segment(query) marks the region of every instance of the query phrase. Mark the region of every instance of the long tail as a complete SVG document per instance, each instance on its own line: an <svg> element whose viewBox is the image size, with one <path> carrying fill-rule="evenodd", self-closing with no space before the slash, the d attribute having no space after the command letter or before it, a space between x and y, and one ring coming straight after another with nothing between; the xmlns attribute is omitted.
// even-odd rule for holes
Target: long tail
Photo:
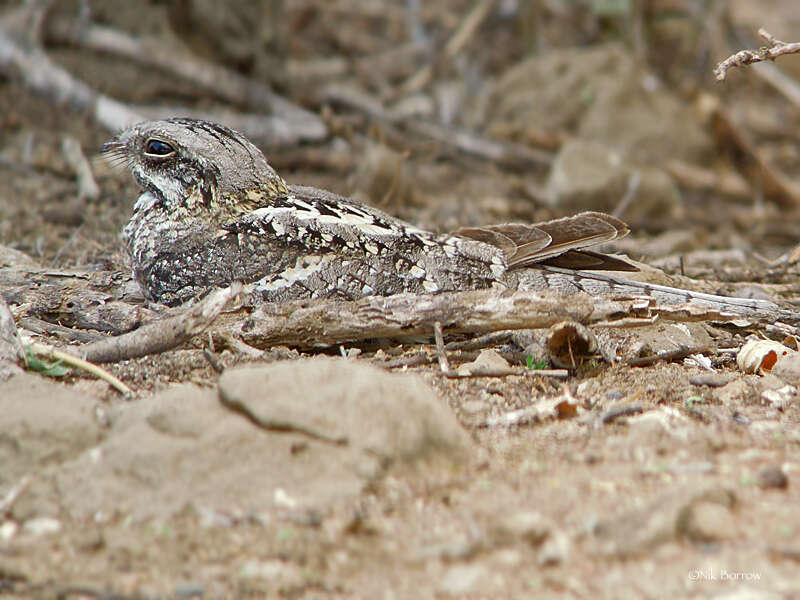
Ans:
<svg viewBox="0 0 800 600"><path fill-rule="evenodd" d="M684 306L688 308L695 307L758 322L783 322L789 324L796 324L800 322L800 312L783 308L768 300L720 296L643 282L634 281L601 273L588 271L580 271L545 265L540 265L549 287L565 290L573 286L594 296L609 295L642 295L654 300L656 306Z"/></svg>

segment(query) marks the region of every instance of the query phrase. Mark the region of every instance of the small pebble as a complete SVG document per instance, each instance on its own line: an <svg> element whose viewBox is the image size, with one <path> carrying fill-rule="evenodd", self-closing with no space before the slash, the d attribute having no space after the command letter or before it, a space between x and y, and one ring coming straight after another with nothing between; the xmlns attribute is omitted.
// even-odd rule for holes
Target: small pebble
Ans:
<svg viewBox="0 0 800 600"><path fill-rule="evenodd" d="M23 531L37 537L43 535L58 533L61 529L61 524L59 520L48 517L38 517L25 521L23 527Z"/></svg>
<svg viewBox="0 0 800 600"><path fill-rule="evenodd" d="M730 381L730 377L724 374L710 373L702 373L700 374L694 375L689 378L689 382L693 385L697 386L722 387Z"/></svg>
<svg viewBox="0 0 800 600"><path fill-rule="evenodd" d="M462 596L470 594L476 591L489 576L489 571L485 566L478 564L476 565L458 565L450 567L444 575L438 587L440 594L447 596Z"/></svg>
<svg viewBox="0 0 800 600"><path fill-rule="evenodd" d="M728 507L714 502L698 502L690 506L683 531L688 538L697 543L714 543L731 539L736 535L737 525L734 515Z"/></svg>
<svg viewBox="0 0 800 600"><path fill-rule="evenodd" d="M507 543L516 540L523 540L534 546L541 544L548 536L552 528L552 524L539 513L534 511L520 511L500 518L494 525L493 530L495 536L501 543Z"/></svg>
<svg viewBox="0 0 800 600"><path fill-rule="evenodd" d="M204 587L201 583L191 582L175 585L174 592L176 598L186 599L193 598L202 598L204 595Z"/></svg>
<svg viewBox="0 0 800 600"><path fill-rule="evenodd" d="M770 465L760 470L758 474L758 483L760 487L766 489L770 488L785 489L788 487L788 478L779 466L775 465Z"/></svg>
<svg viewBox="0 0 800 600"><path fill-rule="evenodd" d="M553 566L565 563L568 557L570 549L570 541L567 535L559 530L550 535L543 545L539 553L538 559L538 563L543 566Z"/></svg>

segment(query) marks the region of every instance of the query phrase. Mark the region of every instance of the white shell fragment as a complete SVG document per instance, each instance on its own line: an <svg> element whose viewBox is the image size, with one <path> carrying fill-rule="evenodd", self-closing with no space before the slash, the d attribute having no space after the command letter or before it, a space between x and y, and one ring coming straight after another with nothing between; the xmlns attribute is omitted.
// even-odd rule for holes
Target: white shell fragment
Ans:
<svg viewBox="0 0 800 600"><path fill-rule="evenodd" d="M749 340L741 349L737 355L737 366L744 372L750 374L760 374L769 373L775 365L780 357L798 352L778 342L771 340Z"/></svg>

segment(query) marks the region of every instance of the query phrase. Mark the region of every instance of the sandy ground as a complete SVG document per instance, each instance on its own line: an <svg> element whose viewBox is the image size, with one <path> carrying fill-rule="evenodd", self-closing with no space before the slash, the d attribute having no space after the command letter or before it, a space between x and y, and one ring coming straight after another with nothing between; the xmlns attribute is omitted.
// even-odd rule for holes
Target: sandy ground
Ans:
<svg viewBox="0 0 800 600"><path fill-rule="evenodd" d="M139 392L131 401L79 371L54 379L28 371L0 385L0 596L25 598L556 598L799 598L800 417L794 375L744 375L733 358L748 336L767 336L768 329L700 323L681 334L708 343L711 372L692 361L655 362L641 368L590 357L565 380L534 375L446 379L429 344L372 346L341 359L338 348L314 355L276 347L256 361L224 351L217 358L226 369L221 379L203 355L204 339L160 355L109 365L109 370ZM614 211L636 174L638 190L622 214L635 232L613 249L701 281L716 293L761 293L788 303L797 295L796 261L777 259L800 241L800 210L753 179L701 107L713 95L769 165L791 182L799 175L798 110L751 72L732 72L726 85L712 83L709 68L725 55L719 15L647 14L643 61L637 63L628 17L546 9L543 20L497 8L454 62L443 66L426 88L398 99L390 93L425 62L383 56L408 39L401 8L340 1L323 8L306 1L286 8L283 75L258 60L248 76L282 86L283 93L324 118L330 133L321 141L284 147L257 140L288 182L317 185L360 198L422 226L440 230L483 223L539 220L588 209ZM0 244L23 252L46 268L125 266L118 237L138 193L127 172L112 170L97 154L110 133L88 116L28 91L17 79L0 77ZM100 91L136 104L189 105L222 115L229 105L177 78L108 54L50 44L48 56ZM452 147L370 118L321 92L327 84L354 86L392 109L551 155L551 166L520 166L454 151ZM197 52L197 42L170 29L165 3L147 2L133 13L120 2L91 3L93 20ZM749 34L766 24L779 39L797 39L793 3L770 2L765 14L752 15L744 3L729 3L732 31ZM621 357L668 349L675 332L660 325L627 331L595 330L599 340ZM83 200L60 148L64 135L79 140L101 189L99 199ZM440 48L472 5L455 1L422 11L424 29ZM495 348L512 364L524 366L531 347L515 336ZM668 165L678 162L718 176L705 186L691 186ZM452 353L455 365L474 359L476 352ZM784 58L789 74L800 73L800 59ZM57 2L57 14L75 17L74 6ZM738 176L744 193L720 182Z"/></svg>

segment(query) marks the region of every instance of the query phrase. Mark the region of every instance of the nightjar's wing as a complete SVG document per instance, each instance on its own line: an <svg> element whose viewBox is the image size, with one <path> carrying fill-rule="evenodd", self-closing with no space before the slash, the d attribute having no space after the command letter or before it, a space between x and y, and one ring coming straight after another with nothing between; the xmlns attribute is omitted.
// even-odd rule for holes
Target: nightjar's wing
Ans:
<svg viewBox="0 0 800 600"><path fill-rule="evenodd" d="M453 234L494 245L502 251L510 268L528 267L538 263L565 268L587 270L638 271L636 267L622 260L586 249L592 246L608 242L624 236L630 231L625 223L609 215L595 212L585 212L574 216L530 225L508 224L484 227L459 229Z"/></svg>

